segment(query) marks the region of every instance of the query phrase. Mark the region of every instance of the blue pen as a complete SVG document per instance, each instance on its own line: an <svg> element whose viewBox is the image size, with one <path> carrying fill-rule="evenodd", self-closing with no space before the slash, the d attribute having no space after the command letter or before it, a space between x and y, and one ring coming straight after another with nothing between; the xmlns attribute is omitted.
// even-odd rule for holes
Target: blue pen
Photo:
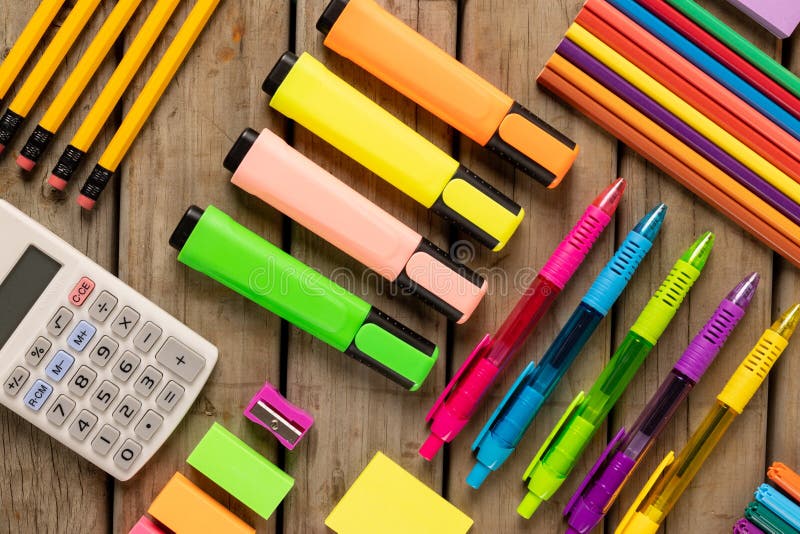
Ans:
<svg viewBox="0 0 800 534"><path fill-rule="evenodd" d="M532 361L514 383L478 436L471 449L476 453L477 462L467 477L467 483L477 490L492 471L496 471L511 454L520 441L544 403L588 340L621 294L631 277L650 248L661 227L667 208L662 202L640 220L608 263L595 280L589 290L536 367Z"/></svg>
<svg viewBox="0 0 800 534"><path fill-rule="evenodd" d="M647 30L729 89L796 138L800 140L800 121L750 84L677 32L646 9L631 0L608 0L608 2Z"/></svg>
<svg viewBox="0 0 800 534"><path fill-rule="evenodd" d="M800 507L769 484L764 483L757 488L754 494L756 500L768 508L795 529L800 531Z"/></svg>

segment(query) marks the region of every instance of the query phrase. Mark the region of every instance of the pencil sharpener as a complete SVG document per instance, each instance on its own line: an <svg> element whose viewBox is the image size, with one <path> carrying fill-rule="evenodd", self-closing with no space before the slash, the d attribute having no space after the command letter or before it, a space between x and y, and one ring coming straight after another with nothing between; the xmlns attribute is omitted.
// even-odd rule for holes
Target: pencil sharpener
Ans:
<svg viewBox="0 0 800 534"><path fill-rule="evenodd" d="M252 398L244 412L245 417L268 430L284 446L289 450L293 450L313 424L314 420L313 416L304 410L294 405L281 395L275 386L267 382L257 394Z"/></svg>

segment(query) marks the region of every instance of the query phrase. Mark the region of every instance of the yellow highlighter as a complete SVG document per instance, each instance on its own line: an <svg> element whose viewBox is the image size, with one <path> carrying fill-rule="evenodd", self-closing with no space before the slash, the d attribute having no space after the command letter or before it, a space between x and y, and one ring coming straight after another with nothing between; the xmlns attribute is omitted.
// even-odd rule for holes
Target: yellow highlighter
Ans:
<svg viewBox="0 0 800 534"><path fill-rule="evenodd" d="M771 368L786 348L800 320L800 304L795 304L765 331L755 346L736 370L716 399L715 404L675 460L674 452L670 452L653 473L616 530L616 534L655 534L658 529L733 421L744 409L766 378Z"/></svg>
<svg viewBox="0 0 800 534"><path fill-rule="evenodd" d="M82 187L77 201L84 209L91 210L125 156L158 102L221 0L198 0L194 6L140 93L90 175Z"/></svg>
<svg viewBox="0 0 800 534"><path fill-rule="evenodd" d="M772 164L665 87L578 24L573 24L566 33L566 37L629 82L671 113L757 174L795 202L800 203L800 184Z"/></svg>
<svg viewBox="0 0 800 534"><path fill-rule="evenodd" d="M180 0L158 0L100 94L69 144L60 157L48 181L53 188L63 190L109 118L180 2Z"/></svg>
<svg viewBox="0 0 800 534"><path fill-rule="evenodd" d="M32 71L0 120L0 153L5 149L49 82L51 78L98 6L100 0L78 0L48 46Z"/></svg>
<svg viewBox="0 0 800 534"><path fill-rule="evenodd" d="M43 0L34 13L17 40L0 66L0 101L5 97L10 87L22 69L64 3L64 0Z"/></svg>
<svg viewBox="0 0 800 534"><path fill-rule="evenodd" d="M140 4L142 0L119 0L88 47L63 86L28 139L17 160L17 164L24 170L31 171L41 155L70 112L80 96Z"/></svg>
<svg viewBox="0 0 800 534"><path fill-rule="evenodd" d="M304 53L299 56L287 51L269 73L262 87L271 97L270 106L317 135L435 213L458 225L485 246L496 251L504 247L524 217L523 209L450 156L330 71L311 55Z"/></svg>

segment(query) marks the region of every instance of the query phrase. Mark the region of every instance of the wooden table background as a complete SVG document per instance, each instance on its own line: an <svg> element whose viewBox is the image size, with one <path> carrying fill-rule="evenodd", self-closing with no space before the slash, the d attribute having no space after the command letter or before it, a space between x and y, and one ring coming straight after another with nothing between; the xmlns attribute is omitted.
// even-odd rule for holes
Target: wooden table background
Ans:
<svg viewBox="0 0 800 534"><path fill-rule="evenodd" d="M702 382L678 412L608 518L606 529L611 531L659 459L670 449L682 446L728 377L771 319L800 296L800 279L796 270L575 111L536 87L535 78L580 8L580 0L381 0L388 9L581 144L581 155L562 187L548 192L351 63L326 50L314 25L327 0L224 0L93 214L82 212L74 202L79 184L71 184L66 195L51 192L45 178L134 34L128 30L55 140L48 156L31 175L20 174L12 160L86 46L89 31L70 54L0 165L0 194L220 347L220 360L200 399L164 447L133 481L120 484L6 410L0 410L0 533L127 532L177 469L263 533L327 532L322 521L378 449L448 498L475 520L474 533L553 532L563 528L559 512L604 445L608 433L634 418L687 343L728 290L750 270L762 273L762 285L748 314ZM221 160L243 127L271 128L318 163L442 246L465 241L434 216L314 136L269 109L259 84L285 49L308 52L521 204L529 214L510 244L499 253L479 251L470 264L490 276L491 292L469 323L456 327L413 299L391 296L390 286L277 211L231 186ZM443 355L422 390L412 395L202 275L179 264L166 239L190 203L216 205L253 230L420 331L441 346ZM423 417L450 376L485 332L496 330L536 271L592 198L619 174L631 182L616 219L483 408L459 438L430 464L416 454L427 432ZM523 492L521 473L574 394L588 387L677 256L706 228L717 232L716 247L705 273L613 412L608 427L595 438L566 486L527 523L514 512ZM543 410L511 460L476 493L463 482L473 462L469 446L492 408L526 362L541 355L615 247L638 218L659 200L671 207L662 234L607 320L602 324ZM796 435L800 412L796 377L800 371L800 343L795 342L705 466L666 522L665 533L726 532L742 512L772 459L800 467ZM296 486L273 518L265 522L185 464L185 457L216 419L294 476ZM243 418L242 407L266 379L280 385L290 400L314 413L316 425L295 452L285 453L266 432ZM775 39L721 0L707 0L702 3L774 56L800 72L800 51ZM38 2L0 0L4 54L8 51ZM111 124L95 144L102 148L146 79L140 73ZM184 0L166 33L172 37L194 2ZM113 4L108 0L90 25L95 31ZM131 27L139 28L146 10L140 8ZM163 37L157 47L157 58L167 48ZM156 64L149 58L146 73Z"/></svg>

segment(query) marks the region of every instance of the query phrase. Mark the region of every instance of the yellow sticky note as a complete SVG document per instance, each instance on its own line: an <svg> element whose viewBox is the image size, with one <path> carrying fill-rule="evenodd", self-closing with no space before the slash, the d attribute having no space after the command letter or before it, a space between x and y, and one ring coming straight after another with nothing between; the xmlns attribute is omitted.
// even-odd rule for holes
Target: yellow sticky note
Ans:
<svg viewBox="0 0 800 534"><path fill-rule="evenodd" d="M339 534L409 534L465 534L473 524L473 520L379 451L326 519L324 524Z"/></svg>

